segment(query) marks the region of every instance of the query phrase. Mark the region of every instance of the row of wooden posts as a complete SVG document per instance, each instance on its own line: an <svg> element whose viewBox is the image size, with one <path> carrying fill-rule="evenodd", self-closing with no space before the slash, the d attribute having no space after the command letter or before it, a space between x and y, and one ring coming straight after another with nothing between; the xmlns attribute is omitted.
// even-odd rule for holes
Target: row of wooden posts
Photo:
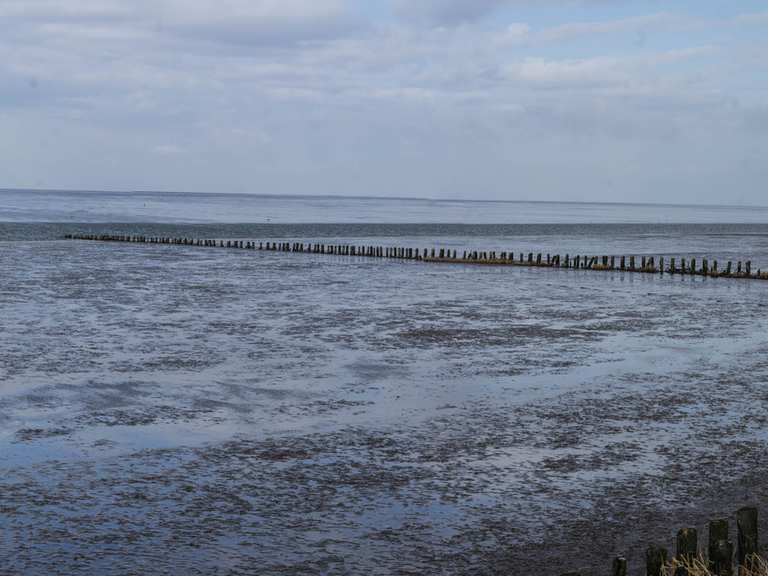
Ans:
<svg viewBox="0 0 768 576"><path fill-rule="evenodd" d="M739 261L734 265L730 260L721 268L717 260L676 258L651 257L619 256L555 255L529 252L517 255L513 252L479 251L464 251L461 255L457 250L443 249L422 249L407 247L365 246L291 242L265 242L140 236L130 235L67 235L66 239L177 245L274 251L412 260L436 263L502 265L634 272L652 274L675 274L695 276L739 278L768 280L768 272L753 271L751 261Z"/></svg>
<svg viewBox="0 0 768 576"><path fill-rule="evenodd" d="M674 558L670 558L666 548L654 545L648 546L645 556L645 576L689 576L686 566L698 561L714 576L737 576L756 569L759 563L758 510L753 507L744 507L737 511L735 521L737 531L735 547L729 536L729 519L719 519L709 522L707 546L700 549L697 529L693 528L684 528L679 531L676 538L676 552ZM627 560L623 557L614 558L611 570L612 576L626 576L639 573L630 569ZM572 572L562 576L582 576L581 572Z"/></svg>

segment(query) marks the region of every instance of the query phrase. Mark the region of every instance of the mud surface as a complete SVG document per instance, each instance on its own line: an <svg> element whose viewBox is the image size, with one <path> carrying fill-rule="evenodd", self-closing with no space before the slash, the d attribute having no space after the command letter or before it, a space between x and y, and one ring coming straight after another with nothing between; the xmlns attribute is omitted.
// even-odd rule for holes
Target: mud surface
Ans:
<svg viewBox="0 0 768 576"><path fill-rule="evenodd" d="M451 267L322 256L53 241L11 241L0 248L0 574L557 574L581 568L588 574L607 574L613 554L627 554L638 575L643 548L651 541L669 545L676 529L765 500L768 444L768 286L760 283L516 268Z"/></svg>

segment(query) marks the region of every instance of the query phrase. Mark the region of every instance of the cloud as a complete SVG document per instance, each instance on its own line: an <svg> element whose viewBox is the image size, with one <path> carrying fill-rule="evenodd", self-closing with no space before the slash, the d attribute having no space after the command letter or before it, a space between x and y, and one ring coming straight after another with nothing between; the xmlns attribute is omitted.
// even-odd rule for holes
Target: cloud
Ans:
<svg viewBox="0 0 768 576"><path fill-rule="evenodd" d="M760 12L756 13L746 13L737 15L734 19L734 22L738 24L759 25L763 25L768 24L768 12Z"/></svg>
<svg viewBox="0 0 768 576"><path fill-rule="evenodd" d="M255 42L303 41L334 36L352 27L354 19L348 9L348 5L342 0L157 0L151 4L150 12L159 26L174 31L224 41Z"/></svg>
<svg viewBox="0 0 768 576"><path fill-rule="evenodd" d="M442 25L450 25L478 19L492 12L505 4L508 0L395 0L394 8L397 15L406 19Z"/></svg>
<svg viewBox="0 0 768 576"><path fill-rule="evenodd" d="M180 34L218 42L274 43L303 41L329 37L346 31L358 23L346 0L135 0L131 2L117 2L113 0L6 0L0 4L0 17L24 24L46 23L70 25L74 22L81 32L88 33L87 27L98 24L104 31L111 27L117 35L120 28L143 29L166 34Z"/></svg>
<svg viewBox="0 0 768 576"><path fill-rule="evenodd" d="M585 36L612 34L637 33L643 31L656 30L680 22L682 19L668 12L648 15L638 16L627 18L602 21L595 21L568 23L547 28L540 33L540 39L547 41L555 41L570 40Z"/></svg>
<svg viewBox="0 0 768 576"><path fill-rule="evenodd" d="M617 83L626 79L628 71L623 71L619 61L612 58L601 58L574 60L555 60L539 58L526 58L519 62L509 67L509 77L531 86L554 87L587 87L594 88Z"/></svg>
<svg viewBox="0 0 768 576"><path fill-rule="evenodd" d="M43 19L48 20L60 20L64 19L71 20L111 19L130 16L136 13L133 4L112 0L5 0L0 5L0 17L7 18L21 18L25 20Z"/></svg>
<svg viewBox="0 0 768 576"><path fill-rule="evenodd" d="M520 0L513 19L505 12L485 21L475 21L514 0L400 2L398 9L407 22L380 15L367 23L353 0L169 0L101 1L5 0L0 5L0 145L8 186L46 175L48 186L152 188L285 192L400 193L423 195L567 197L568 191L591 195L598 173L628 187L623 199L642 199L651 173L680 187L683 171L701 186L748 178L728 171L739 154L766 149L764 98L768 88L754 66L768 60L763 45L741 43L731 17L692 24L686 14L635 14L612 20L599 2L592 2L588 21L564 22L553 9L546 25ZM710 166L721 176L705 182L691 166ZM654 182L660 196L676 190Z"/></svg>
<svg viewBox="0 0 768 576"><path fill-rule="evenodd" d="M513 7L521 11L534 6L548 6L556 10L558 6L579 4L596 7L606 0L391 0L395 15L405 20L434 25L454 26L478 20L506 7Z"/></svg>
<svg viewBox="0 0 768 576"><path fill-rule="evenodd" d="M501 33L496 35L495 40L499 45L505 46L516 45L524 42L530 39L531 35L531 29L528 24L519 22L509 24Z"/></svg>
<svg viewBox="0 0 768 576"><path fill-rule="evenodd" d="M177 145L173 144L162 144L156 146L152 148L153 153L159 156L179 156L185 154L185 149Z"/></svg>

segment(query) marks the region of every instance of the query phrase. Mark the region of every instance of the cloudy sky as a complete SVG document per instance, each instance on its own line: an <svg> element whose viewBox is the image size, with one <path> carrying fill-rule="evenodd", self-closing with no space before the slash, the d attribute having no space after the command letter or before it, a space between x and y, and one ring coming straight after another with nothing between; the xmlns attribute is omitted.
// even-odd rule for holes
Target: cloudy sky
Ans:
<svg viewBox="0 0 768 576"><path fill-rule="evenodd" d="M467 0L0 0L0 187L377 195L524 200L591 200L768 204L764 188L768 179L768 9L763 1Z"/></svg>

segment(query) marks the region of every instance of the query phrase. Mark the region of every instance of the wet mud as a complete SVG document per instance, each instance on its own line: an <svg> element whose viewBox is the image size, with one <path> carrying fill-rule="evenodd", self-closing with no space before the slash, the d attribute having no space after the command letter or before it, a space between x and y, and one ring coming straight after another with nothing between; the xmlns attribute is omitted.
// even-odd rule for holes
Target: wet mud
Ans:
<svg viewBox="0 0 768 576"><path fill-rule="evenodd" d="M768 346L766 340L768 293L762 284L525 269L463 269L339 258L50 241L6 243L1 253L0 298L0 455L0 574L557 574L579 569L586 574L607 574L613 555L626 554L639 575L642 552L649 542L670 545L677 529L765 501L768 440Z"/></svg>

